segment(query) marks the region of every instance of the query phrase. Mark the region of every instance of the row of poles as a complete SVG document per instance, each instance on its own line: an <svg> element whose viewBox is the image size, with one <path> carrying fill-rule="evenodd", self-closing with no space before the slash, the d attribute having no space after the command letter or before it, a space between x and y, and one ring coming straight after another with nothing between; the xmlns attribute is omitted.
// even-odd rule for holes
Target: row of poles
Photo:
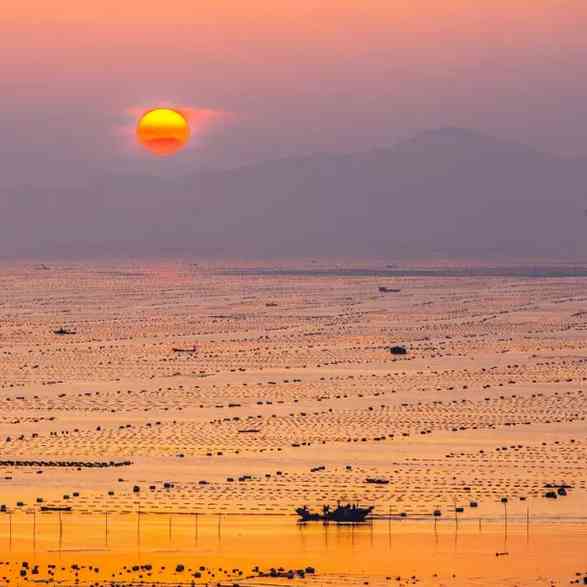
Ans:
<svg viewBox="0 0 587 587"><path fill-rule="evenodd" d="M136 542L139 548L141 544L141 532L142 526L141 521L144 515L153 515L153 512L145 512L141 510L140 504L137 504ZM110 544L110 512L106 511L104 523L104 541L106 549ZM194 544L198 544L199 520L200 513L194 512L192 513L182 513L177 515L188 516L193 516L194 522ZM58 517L58 538L59 550L62 550L63 542L63 524L62 511L57 511ZM501 502L504 508L504 533L507 540L508 524L508 512L507 508L508 502L507 498L502 498ZM13 512L7 511L9 522L9 546L11 551L13 544ZM37 510L33 510L33 549L36 550L37 544ZM173 514L169 514L168 523L168 537L170 543L173 538ZM217 534L219 540L221 537L222 519L223 513L217 515ZM383 518L387 517L388 521L389 531L391 530L391 520L398 518L398 515L394 515L390 507L388 516L382 516ZM458 510L455 500L454 509L454 517L455 527L458 528L459 522ZM526 523L527 533L529 536L530 522L530 513L528 504L526 514ZM434 522L434 530L436 535L439 515L432 514ZM479 516L479 529L481 532L481 519ZM154 515L164 515L158 513Z"/></svg>

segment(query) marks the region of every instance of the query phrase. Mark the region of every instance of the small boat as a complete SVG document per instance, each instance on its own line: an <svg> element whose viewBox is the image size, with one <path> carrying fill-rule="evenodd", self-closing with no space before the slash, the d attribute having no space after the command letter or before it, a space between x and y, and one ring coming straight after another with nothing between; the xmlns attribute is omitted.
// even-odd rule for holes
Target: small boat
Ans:
<svg viewBox="0 0 587 587"><path fill-rule="evenodd" d="M391 354L394 355L406 355L408 351L407 350L404 346L402 346L396 345L398 346L393 346L389 349Z"/></svg>
<svg viewBox="0 0 587 587"><path fill-rule="evenodd" d="M66 329L62 327L52 332L56 335L75 335L76 333L75 331Z"/></svg>
<svg viewBox="0 0 587 587"><path fill-rule="evenodd" d="M173 352L178 353L195 353L197 352L197 348L195 345L191 348L172 348Z"/></svg>
<svg viewBox="0 0 587 587"><path fill-rule="evenodd" d="M51 511L60 512L71 512L72 509L71 506L41 506L41 511L46 512L53 512Z"/></svg>
<svg viewBox="0 0 587 587"><path fill-rule="evenodd" d="M337 504L337 507L333 509L327 505L323 506L321 513L310 511L306 506L295 509L302 522L315 521L343 523L361 523L365 522L368 516L373 510L375 506L361 507L355 504L351 504L343 505Z"/></svg>
<svg viewBox="0 0 587 587"><path fill-rule="evenodd" d="M386 479L380 478L367 478L365 481L366 483L371 484L382 485L386 485L390 483L390 481Z"/></svg>

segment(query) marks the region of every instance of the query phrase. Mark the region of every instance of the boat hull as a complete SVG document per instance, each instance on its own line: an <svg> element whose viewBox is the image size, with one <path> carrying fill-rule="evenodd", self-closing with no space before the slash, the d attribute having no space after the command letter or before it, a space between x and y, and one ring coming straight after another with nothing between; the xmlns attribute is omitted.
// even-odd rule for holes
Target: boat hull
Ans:
<svg viewBox="0 0 587 587"><path fill-rule="evenodd" d="M340 506L332 510L325 508L322 513L312 512L306 508L298 508L296 512L300 518L300 522L305 522L320 521L325 523L329 522L338 523L349 523L353 524L366 522L369 515L373 510L373 506L362 508L354 506Z"/></svg>

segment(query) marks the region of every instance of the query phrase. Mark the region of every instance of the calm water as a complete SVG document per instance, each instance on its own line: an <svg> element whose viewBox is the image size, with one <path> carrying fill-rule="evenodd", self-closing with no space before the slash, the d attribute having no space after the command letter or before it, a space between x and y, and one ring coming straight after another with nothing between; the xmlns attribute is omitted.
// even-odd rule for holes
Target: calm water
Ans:
<svg viewBox="0 0 587 587"><path fill-rule="evenodd" d="M63 581L73 564L99 567L100 578L117 573L126 565L151 565L157 569L151 580L177 581L177 564L192 566L203 565L207 568L239 569L248 574L256 564L263 569L274 567L295 568L315 567L318 575L326 584L341 583L344 576L344 584L359 584L367 577L381 579L392 574L402 576L415 575L427 580L455 575L467 584L508 584L505 578L562 577L571 569L587 567L587 526L583 524L520 524L505 528L503 524L473 521L462 522L458 526L447 519L436 524L431 520L424 522L380 521L357 527L319 524L299 525L291 518L158 515L136 515L87 516L52 513L35 517L23 514L12 516L12 531L8 526L7 515L1 518L0 547L4 561L13 561L15 571L22 559L42 565L53 564L63 565Z"/></svg>
<svg viewBox="0 0 587 587"><path fill-rule="evenodd" d="M220 273L227 275L264 276L287 276L294 277L298 276L321 277L462 277L500 277L523 278L554 278L587 277L587 267L579 266L521 266L517 267L480 267L458 268L404 268L390 269L368 268L313 268L236 268L226 269Z"/></svg>

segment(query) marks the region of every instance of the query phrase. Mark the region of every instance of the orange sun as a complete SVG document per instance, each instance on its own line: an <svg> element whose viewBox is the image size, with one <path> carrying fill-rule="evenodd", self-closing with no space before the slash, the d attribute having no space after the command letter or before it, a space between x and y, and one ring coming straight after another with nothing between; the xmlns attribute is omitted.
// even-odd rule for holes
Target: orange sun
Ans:
<svg viewBox="0 0 587 587"><path fill-rule="evenodd" d="M179 112L175 110L166 108L158 108L146 112L140 119L137 125L136 132L139 143L152 153L162 156L173 154L186 145L189 139L190 133L190 128L187 119Z"/></svg>

